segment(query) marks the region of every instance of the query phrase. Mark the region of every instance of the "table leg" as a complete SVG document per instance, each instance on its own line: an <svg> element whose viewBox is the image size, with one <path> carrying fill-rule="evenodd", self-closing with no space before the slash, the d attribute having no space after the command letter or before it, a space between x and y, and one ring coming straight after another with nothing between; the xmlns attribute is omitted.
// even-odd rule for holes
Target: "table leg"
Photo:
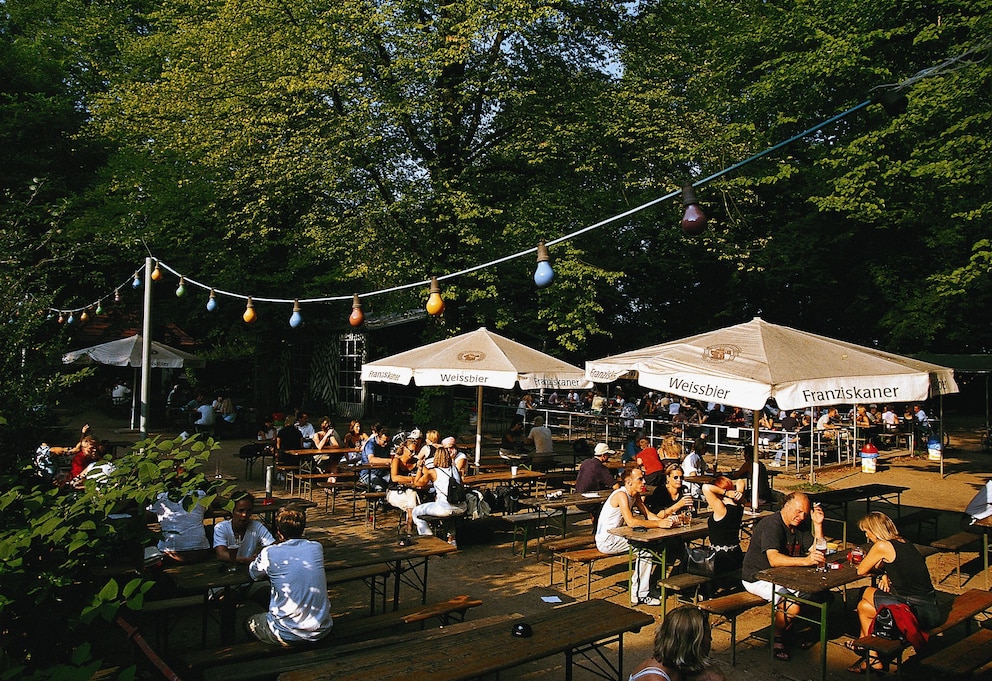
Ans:
<svg viewBox="0 0 992 681"><path fill-rule="evenodd" d="M983 528L983 549L984 571L985 586L986 590L989 590L989 561L988 557L989 547L988 531Z"/></svg>

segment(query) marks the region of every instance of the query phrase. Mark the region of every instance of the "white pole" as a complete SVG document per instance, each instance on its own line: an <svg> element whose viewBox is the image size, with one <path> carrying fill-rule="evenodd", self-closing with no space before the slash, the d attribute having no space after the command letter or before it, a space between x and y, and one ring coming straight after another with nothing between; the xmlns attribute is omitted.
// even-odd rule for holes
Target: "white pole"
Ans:
<svg viewBox="0 0 992 681"><path fill-rule="evenodd" d="M481 463L482 433L483 403L483 389L480 384L477 388L477 407L476 426L475 465L476 471L478 474Z"/></svg>
<svg viewBox="0 0 992 681"><path fill-rule="evenodd" d="M151 312L152 304L152 259L149 255L145 261L144 284L145 284L144 295L142 351L141 382L140 425L140 438L145 439L148 435L148 424L150 392L152 316Z"/></svg>
<svg viewBox="0 0 992 681"><path fill-rule="evenodd" d="M758 513L758 495L759 473L759 445L758 441L759 429L759 412L762 410L753 410L753 421L752 425L753 429L752 443L753 447L752 456L752 478L751 482L752 494L752 512Z"/></svg>

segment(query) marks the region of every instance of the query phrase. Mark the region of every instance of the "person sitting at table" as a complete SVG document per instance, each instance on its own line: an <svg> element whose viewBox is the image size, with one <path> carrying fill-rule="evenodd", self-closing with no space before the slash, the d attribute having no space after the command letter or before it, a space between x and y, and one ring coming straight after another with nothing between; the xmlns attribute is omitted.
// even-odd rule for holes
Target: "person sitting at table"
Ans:
<svg viewBox="0 0 992 681"><path fill-rule="evenodd" d="M398 448L396 453L392 456L390 466L390 481L387 487L386 502L390 505L405 512L406 516L405 530L408 534L412 532L413 522L412 510L421 503L418 493L414 486L416 477L419 430L412 431L406 441Z"/></svg>
<svg viewBox="0 0 992 681"><path fill-rule="evenodd" d="M661 446L659 452L659 458L663 468L672 463L680 464L683 458L684 451L682 446L674 435L669 434L662 438Z"/></svg>
<svg viewBox="0 0 992 681"><path fill-rule="evenodd" d="M675 519L671 517L662 518L650 511L645 505L642 498L645 487L644 475L640 468L625 469L623 480L623 486L613 491L603 505L596 528L595 540L597 549L605 554L620 554L628 552L630 544L626 538L610 533L610 530L625 526L651 528L672 528ZM635 553L635 562L631 580L630 600L632 606L642 605L657 606L661 605L660 599L650 594L652 569L653 565L650 552L639 549ZM635 508L641 515L634 515Z"/></svg>
<svg viewBox="0 0 992 681"><path fill-rule="evenodd" d="M431 429L425 433L424 443L418 453L418 463L427 468L433 468L434 464L434 458L436 451L440 446L440 438L439 431Z"/></svg>
<svg viewBox="0 0 992 681"><path fill-rule="evenodd" d="M233 495L234 506L232 517L222 521L215 526L213 536L215 554L218 560L232 565L239 564L249 564L256 558L264 547L275 543L275 539L263 523L253 518L255 499L253 495L245 490Z"/></svg>
<svg viewBox="0 0 992 681"><path fill-rule="evenodd" d="M452 460L452 448L443 445L435 451L433 467L418 466L414 483L414 487L423 488L433 485L436 495L435 501L417 505L412 512L413 521L419 535L433 535L431 528L423 516L446 517L462 515L467 511L467 504L463 502L454 505L448 501L448 490L451 479L461 481L461 475ZM452 535L448 541L455 540Z"/></svg>
<svg viewBox="0 0 992 681"><path fill-rule="evenodd" d="M453 465L456 466L462 478L468 474L469 458L465 452L458 449L456 439L450 436L442 441L441 446L449 449L451 456Z"/></svg>
<svg viewBox="0 0 992 681"><path fill-rule="evenodd" d="M216 412L213 406L202 393L196 397L196 406L193 410L193 414L195 418L193 422L196 431L201 433L210 431L216 423Z"/></svg>
<svg viewBox="0 0 992 681"><path fill-rule="evenodd" d="M315 446L314 437L316 430L313 425L309 420L309 415L306 411L301 411L295 424L301 434L302 438L303 448L311 448Z"/></svg>
<svg viewBox="0 0 992 681"><path fill-rule="evenodd" d="M342 447L341 439L331 422L330 417L326 416L321 419L319 429L315 430L311 438L311 444L314 449L318 450ZM320 470L329 474L328 482L336 482L334 476L337 472L338 464L342 457L342 453L327 454L315 453L312 460Z"/></svg>
<svg viewBox="0 0 992 681"><path fill-rule="evenodd" d="M354 419L350 421L348 429L343 438L343 446L355 449L362 449L369 436L362 431L361 425L360 421Z"/></svg>
<svg viewBox="0 0 992 681"><path fill-rule="evenodd" d="M524 425L522 421L515 421L510 424L508 429L502 437L499 451L501 455L512 456L518 457L526 453L527 449L524 442L524 437L523 433Z"/></svg>
<svg viewBox="0 0 992 681"><path fill-rule="evenodd" d="M257 434L257 439L262 440L275 441L277 430L274 426L272 418L266 418L259 427Z"/></svg>
<svg viewBox="0 0 992 681"><path fill-rule="evenodd" d="M796 412L789 412L783 409L780 413L780 429L786 433L782 447L776 450L774 460L769 464L773 467L781 467L783 464L783 457L790 449L798 455L799 450L797 437L794 434L800 429L800 423L796 416Z"/></svg>
<svg viewBox="0 0 992 681"><path fill-rule="evenodd" d="M206 495L205 491L197 490L190 495L180 495L178 490L170 489L160 493L152 503L148 505L147 510L161 526L161 538L156 547L168 558L177 563L190 563L199 562L209 559L211 552L210 543L206 535L204 524L204 517L207 509L202 500Z"/></svg>
<svg viewBox="0 0 992 681"><path fill-rule="evenodd" d="M703 457L706 452L706 438L704 432L694 442L692 447L681 463L681 467L685 478L697 476L702 476L707 474L707 465ZM695 498L702 498L701 486L697 483L687 483L686 487L689 493Z"/></svg>
<svg viewBox="0 0 992 681"><path fill-rule="evenodd" d="M663 484L658 485L647 498L645 502L646 506L661 517L667 517L681 513L683 509L691 509L693 505L693 498L688 493L683 483L684 475L681 465L677 463L669 463L663 470Z"/></svg>
<svg viewBox="0 0 992 681"><path fill-rule="evenodd" d="M576 477L575 488L575 493L586 493L619 488L615 475L604 465L615 452L604 442L600 442L595 446L592 457L584 461L580 466ZM595 535L598 518L602 507L601 503L577 505L579 509L590 513L592 517L592 528Z"/></svg>
<svg viewBox="0 0 992 681"><path fill-rule="evenodd" d="M379 466L383 468L362 469L359 480L368 490L380 492L385 490L388 484L389 473L387 468L391 463L391 455L388 429L381 428L364 444L361 455L360 464L364 466Z"/></svg>
<svg viewBox="0 0 992 681"><path fill-rule="evenodd" d="M825 555L814 548L814 540L823 537L824 512L820 506L810 507L809 497L800 492L793 492L786 496L782 510L762 519L755 525L742 567L742 584L747 591L771 602L774 597L777 607L775 616L773 648L775 658L784 661L791 660L791 655L786 646L785 637L800 609L800 604L783 598L783 593L798 593L757 578L759 572L772 568L791 566L807 566L824 565ZM811 521L811 527L804 523L808 516Z"/></svg>
<svg viewBox="0 0 992 681"><path fill-rule="evenodd" d="M751 506L753 502L753 494L751 493L755 462L747 458L739 468L728 476L734 481L743 480L745 485L745 506ZM764 464L760 460L756 462L758 477L758 483L757 494L759 506L769 503L773 500L769 474Z"/></svg>
<svg viewBox="0 0 992 681"><path fill-rule="evenodd" d="M545 424L544 416L536 416L533 420L533 426L525 439L526 443L534 446L534 457L546 456L545 457L554 455L554 446L553 442L552 431Z"/></svg>
<svg viewBox="0 0 992 681"><path fill-rule="evenodd" d="M289 506L278 510L275 521L278 542L263 548L259 554L249 565L249 576L254 580L267 575L270 583L270 599L268 611L254 615L246 621L246 628L256 638L266 644L289 646L316 641L330 634L333 623L328 597L322 544L304 539L305 514L297 509Z"/></svg>
<svg viewBox="0 0 992 681"><path fill-rule="evenodd" d="M63 453L74 453L70 464L69 483L71 486L75 480L79 479L85 469L99 459L99 448L96 438L91 435L87 434L82 436L78 444L72 449L63 449ZM57 453L57 448L51 448Z"/></svg>
<svg viewBox="0 0 992 681"><path fill-rule="evenodd" d="M714 570L717 580L722 575L735 572L740 569L743 562L744 555L740 545L740 533L744 508L741 502L744 498L743 481L735 482L722 475L716 477L712 483L706 483L701 486L703 496L711 513L708 519L708 537L711 548L716 551Z"/></svg>
<svg viewBox="0 0 992 681"><path fill-rule="evenodd" d="M816 431L820 433L824 437L829 440L834 440L840 427L837 421L839 417L837 408L831 407L819 417L816 423Z"/></svg>
<svg viewBox="0 0 992 681"><path fill-rule="evenodd" d="M281 453L286 451L303 449L303 437L300 431L295 425L295 416L290 416L285 419L283 427L278 430L276 436L276 446L277 452Z"/></svg>
<svg viewBox="0 0 992 681"><path fill-rule="evenodd" d="M645 484L654 486L658 484L663 475L663 468L657 449L651 446L649 438L645 436L640 438L638 442L640 449L635 459L637 463L642 469L644 473Z"/></svg>
<svg viewBox="0 0 992 681"><path fill-rule="evenodd" d="M858 525L872 545L867 554L857 566L858 574L864 576L881 574L877 587L865 587L857 607L861 637L867 636L873 619L882 605L906 604L916 617L919 629L926 630L938 625L943 620L937 604L936 594L926 562L913 543L901 537L892 519L883 513L874 511L861 518ZM863 655L860 660L847 669L852 673L866 674L869 666L872 671L887 671L888 663L858 648L850 641L847 647Z"/></svg>
<svg viewBox="0 0 992 681"><path fill-rule="evenodd" d="M655 633L652 656L640 664L630 676L628 681L725 681L725 674L709 660L712 638L707 613L695 607L685 606L671 611L659 624Z"/></svg>

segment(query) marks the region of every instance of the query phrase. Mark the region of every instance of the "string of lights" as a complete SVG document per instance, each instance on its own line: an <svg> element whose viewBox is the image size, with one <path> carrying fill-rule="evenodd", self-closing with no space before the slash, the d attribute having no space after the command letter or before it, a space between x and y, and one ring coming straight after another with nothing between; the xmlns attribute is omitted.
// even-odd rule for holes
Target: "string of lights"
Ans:
<svg viewBox="0 0 992 681"><path fill-rule="evenodd" d="M922 79L944 74L971 63L969 57L989 50L992 45L986 44L970 49L963 54L922 70L899 83L879 86L872 90L878 93L866 100L758 153L681 188L600 221L547 241L543 239L535 246L457 271L391 287L359 293L306 298L280 298L258 297L223 289L192 278L148 252L155 265L151 275L153 281L161 281L163 269L180 279L174 294L180 298L186 295L188 285L210 292L205 308L211 312L217 310L217 296L245 301L244 321L251 324L257 320L254 303L293 304L293 310L289 322L294 329L302 324L302 305L352 300L352 311L348 322L356 328L364 322L361 299L386 295L400 291L429 286L429 293L425 308L430 315L442 314L444 306L440 283L537 253L537 265L533 280L538 288L550 286L555 278L549 248L626 218L681 195L685 209L681 224L683 232L690 236L697 236L705 230L707 218L700 206L694 190L743 167L875 103L880 103L892 116L901 113L906 109L906 93L911 86ZM134 289L141 289L143 264L126 281L112 288L114 292L75 308L49 308L49 318L58 315L58 323L74 324L78 313L80 321L86 322L91 311L97 315L103 314L103 302L112 295L114 302L121 302L121 290L129 285Z"/></svg>

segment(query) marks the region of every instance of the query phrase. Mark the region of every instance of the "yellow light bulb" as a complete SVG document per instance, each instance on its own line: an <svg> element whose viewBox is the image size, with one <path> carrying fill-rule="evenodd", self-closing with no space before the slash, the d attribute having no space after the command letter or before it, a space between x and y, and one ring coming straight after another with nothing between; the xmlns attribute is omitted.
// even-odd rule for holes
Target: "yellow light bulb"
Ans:
<svg viewBox="0 0 992 681"><path fill-rule="evenodd" d="M243 319L245 323L252 324L257 320L257 316L254 310L253 303L250 296L247 301L245 312L243 314Z"/></svg>
<svg viewBox="0 0 992 681"><path fill-rule="evenodd" d="M430 315L435 316L443 313L445 306L444 302L440 294L440 287L436 277L432 277L430 288L430 294L426 306L426 310Z"/></svg>

